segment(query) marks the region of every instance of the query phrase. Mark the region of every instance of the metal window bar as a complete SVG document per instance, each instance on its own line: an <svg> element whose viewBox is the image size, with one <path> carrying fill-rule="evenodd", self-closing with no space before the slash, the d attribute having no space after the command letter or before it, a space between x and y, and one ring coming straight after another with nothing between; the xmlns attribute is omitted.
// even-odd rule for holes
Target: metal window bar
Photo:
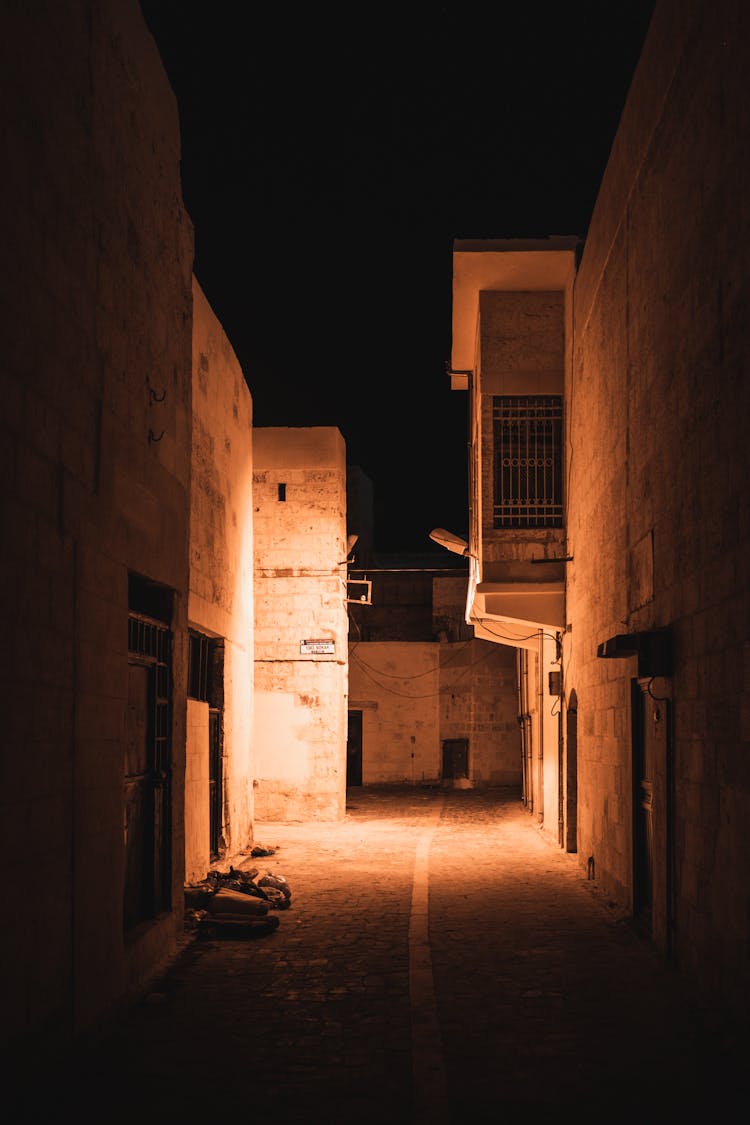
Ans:
<svg viewBox="0 0 750 1125"><path fill-rule="evenodd" d="M128 652L158 664L169 665L171 653L171 636L169 627L162 622L144 615L129 610L128 617Z"/></svg>
<svg viewBox="0 0 750 1125"><path fill-rule="evenodd" d="M562 527L562 396L493 396L494 480L494 527L525 529Z"/></svg>
<svg viewBox="0 0 750 1125"><path fill-rule="evenodd" d="M169 627L162 622L130 611L128 617L128 652L146 661L154 667L154 725L155 757L157 768L166 770L169 765L171 661L171 633Z"/></svg>
<svg viewBox="0 0 750 1125"><path fill-rule="evenodd" d="M153 823L140 823L138 831L143 833L143 843L154 869L139 893L146 896L138 904L126 903L126 929L128 910L135 911L131 919L133 924L168 907L171 900L170 861L171 821L171 684L172 638L169 625L131 610L128 615L128 653L150 667L152 674L150 692L151 719L149 725L149 757L147 785L143 795L152 803Z"/></svg>
<svg viewBox="0 0 750 1125"><path fill-rule="evenodd" d="M189 647L188 692L190 697L202 701L208 701L209 667L209 637L194 631L189 632Z"/></svg>

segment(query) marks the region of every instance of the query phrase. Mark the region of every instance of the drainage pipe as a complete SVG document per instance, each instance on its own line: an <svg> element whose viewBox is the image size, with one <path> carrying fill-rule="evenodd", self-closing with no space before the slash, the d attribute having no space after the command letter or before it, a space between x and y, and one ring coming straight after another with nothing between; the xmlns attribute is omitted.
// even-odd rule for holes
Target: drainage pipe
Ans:
<svg viewBox="0 0 750 1125"><path fill-rule="evenodd" d="M517 720L519 725L522 778L521 796L522 802L526 804L527 795L526 774L526 742L523 679L524 672L523 663L524 652L523 648L517 648L516 653L517 703Z"/></svg>
<svg viewBox="0 0 750 1125"><path fill-rule="evenodd" d="M540 811L539 816L539 822L543 824L544 816L543 777L544 743L544 670L545 666L544 651L544 631L539 628L538 637L538 667L537 671L538 709L538 770L537 779Z"/></svg>
<svg viewBox="0 0 750 1125"><path fill-rule="evenodd" d="M524 804L532 811L534 803L533 778L533 748L531 715L529 711L529 691L528 676L529 654L521 647L518 651L518 675L519 709L518 719L521 735L521 747L523 790L522 796Z"/></svg>

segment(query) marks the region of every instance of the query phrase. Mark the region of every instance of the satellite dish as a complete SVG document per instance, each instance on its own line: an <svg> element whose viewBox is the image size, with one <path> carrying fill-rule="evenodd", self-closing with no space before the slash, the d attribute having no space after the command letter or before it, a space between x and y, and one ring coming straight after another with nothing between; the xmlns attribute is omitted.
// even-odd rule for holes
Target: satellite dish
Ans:
<svg viewBox="0 0 750 1125"><path fill-rule="evenodd" d="M350 534L347 539L346 552L346 558L341 561L339 565L343 565L352 561L352 552L356 543L357 543L359 536L356 534Z"/></svg>
<svg viewBox="0 0 750 1125"><path fill-rule="evenodd" d="M442 528L435 528L429 534L429 538L451 552L464 556L469 556L469 547L467 541Z"/></svg>

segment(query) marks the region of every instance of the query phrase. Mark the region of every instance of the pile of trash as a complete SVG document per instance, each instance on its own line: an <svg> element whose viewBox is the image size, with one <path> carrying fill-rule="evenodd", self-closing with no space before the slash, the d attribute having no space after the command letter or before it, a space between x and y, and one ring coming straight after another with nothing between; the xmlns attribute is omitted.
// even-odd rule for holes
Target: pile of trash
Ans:
<svg viewBox="0 0 750 1125"><path fill-rule="evenodd" d="M276 930L279 924L278 916L269 912L288 909L291 904L291 890L285 877L269 870L261 872L259 868L239 869L230 866L228 871L210 870L205 880L184 885L185 928L201 938L233 937L242 938L263 936ZM258 846L252 849L253 856L273 854L275 850Z"/></svg>

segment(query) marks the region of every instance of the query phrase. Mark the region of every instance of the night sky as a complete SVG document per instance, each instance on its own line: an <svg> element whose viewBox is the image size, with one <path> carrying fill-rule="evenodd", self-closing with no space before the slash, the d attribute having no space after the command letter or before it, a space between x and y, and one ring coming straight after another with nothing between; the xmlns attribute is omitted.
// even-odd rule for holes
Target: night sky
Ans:
<svg viewBox="0 0 750 1125"><path fill-rule="evenodd" d="M376 546L381 551L438 551L427 537L435 525L466 535L467 507L466 394L450 391L446 371L451 345L451 252L455 238L518 238L584 234L654 4L640 0L566 3L303 6L221 0L186 5L183 0L142 0L141 7L160 51L181 112L183 197L195 227L195 274L232 343L252 393L256 426L338 426L346 441L348 463L359 465L374 483Z"/></svg>

